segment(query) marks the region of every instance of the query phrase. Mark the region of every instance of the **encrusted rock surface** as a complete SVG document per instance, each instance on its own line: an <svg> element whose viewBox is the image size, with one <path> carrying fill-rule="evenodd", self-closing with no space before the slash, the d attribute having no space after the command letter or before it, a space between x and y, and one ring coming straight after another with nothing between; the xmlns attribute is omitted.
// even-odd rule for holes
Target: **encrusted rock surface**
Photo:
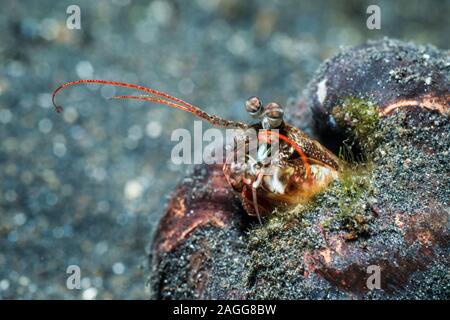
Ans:
<svg viewBox="0 0 450 320"><path fill-rule="evenodd" d="M355 162L351 151L345 156L349 163L341 178L307 205L299 206L287 212L276 212L261 226L246 218L238 200L221 176L219 167L197 167L175 192L160 225L152 251L152 274L150 280L153 298L176 299L180 298L315 299L361 298L366 299L450 299L449 224L450 177L449 149L450 133L448 89L450 69L448 52L389 40L383 40L344 52L326 62L311 82L301 105L305 105L313 111L311 127L329 145L342 146L342 140L357 144L361 155ZM371 290L367 284L369 266L380 267L381 288ZM385 112L388 107L403 99L419 102L402 105ZM326 91L317 93L317 85L327 78ZM423 96L435 98L431 106L423 103ZM297 122L296 107L290 113L293 124ZM399 68L406 70L396 78Z"/></svg>

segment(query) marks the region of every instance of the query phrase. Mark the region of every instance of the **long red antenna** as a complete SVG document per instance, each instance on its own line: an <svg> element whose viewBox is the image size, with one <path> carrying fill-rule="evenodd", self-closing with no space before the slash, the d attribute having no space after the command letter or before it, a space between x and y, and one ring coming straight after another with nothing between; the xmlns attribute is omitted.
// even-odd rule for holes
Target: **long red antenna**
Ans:
<svg viewBox="0 0 450 320"><path fill-rule="evenodd" d="M198 107L166 93L142 86L123 82L93 79L82 79L65 83L60 86L53 92L52 99L53 104L57 112L62 112L63 110L62 106L56 104L56 96L63 88L84 83L91 83L108 85L131 88L151 94L158 97L146 96L115 96L114 99L130 99L143 100L162 104L189 112L216 126L231 128L239 128L244 129L248 128L248 125L242 122L226 120L215 115L211 115L205 112Z"/></svg>
<svg viewBox="0 0 450 320"><path fill-rule="evenodd" d="M185 106L180 105L173 102L169 101L159 98L146 95L133 96L127 95L117 95L110 98L113 99L131 99L147 101L163 104L167 105L168 106L180 109L189 112L193 111L192 110Z"/></svg>

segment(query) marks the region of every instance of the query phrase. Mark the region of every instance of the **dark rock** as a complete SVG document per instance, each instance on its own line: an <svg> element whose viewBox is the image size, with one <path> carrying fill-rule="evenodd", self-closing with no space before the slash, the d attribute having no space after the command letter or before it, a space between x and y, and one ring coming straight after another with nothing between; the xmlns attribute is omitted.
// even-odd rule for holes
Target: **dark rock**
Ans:
<svg viewBox="0 0 450 320"><path fill-rule="evenodd" d="M326 62L310 85L305 100L312 109L314 121L313 126L321 138L341 146L336 139L353 138L364 140L375 134L378 140L371 145L363 141L359 145L365 155L363 164L349 164L348 172L343 171L341 178L307 205L301 205L287 212L276 212L261 226L246 221L238 199L221 175L219 167L197 167L192 175L178 187L160 224L153 247L151 284L154 298L223 299L241 298L256 299L330 299L353 298L376 299L450 299L449 252L449 145L450 125L448 113L449 56L447 52L395 41L385 40L349 50ZM371 118L364 135L351 135L353 131L361 129L354 121L367 121L354 109L367 113L366 103L378 112L378 118ZM380 269L380 289L369 289L368 282L371 266ZM326 94L318 102L317 87L324 77L328 78ZM420 102L386 110L404 98ZM424 96L435 98L431 104L424 104ZM342 106L341 113L332 113L335 106ZM294 125L297 117L295 110L290 110Z"/></svg>

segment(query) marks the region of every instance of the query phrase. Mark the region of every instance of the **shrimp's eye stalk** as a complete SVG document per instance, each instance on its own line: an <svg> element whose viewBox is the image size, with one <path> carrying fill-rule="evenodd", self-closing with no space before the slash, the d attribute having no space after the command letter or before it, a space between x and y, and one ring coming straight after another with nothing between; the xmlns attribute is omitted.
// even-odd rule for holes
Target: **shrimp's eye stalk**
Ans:
<svg viewBox="0 0 450 320"><path fill-rule="evenodd" d="M264 114L262 123L264 128L267 129L275 129L279 127L283 122L284 111L281 105L277 103L273 102L267 104L264 109Z"/></svg>
<svg viewBox="0 0 450 320"><path fill-rule="evenodd" d="M261 100L258 97L254 96L249 98L248 98L245 103L245 107L246 111L250 114L251 117L255 118L259 118L261 115L263 111L263 108Z"/></svg>

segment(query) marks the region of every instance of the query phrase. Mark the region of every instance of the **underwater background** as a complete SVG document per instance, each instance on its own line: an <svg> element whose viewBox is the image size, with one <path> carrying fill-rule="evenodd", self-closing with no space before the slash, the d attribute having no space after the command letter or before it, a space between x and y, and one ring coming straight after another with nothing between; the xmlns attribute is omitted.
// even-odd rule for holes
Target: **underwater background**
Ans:
<svg viewBox="0 0 450 320"><path fill-rule="evenodd" d="M288 105L289 99L299 95L321 62L343 47L358 45L370 39L390 37L448 49L450 1L277 1L255 0L135 1L131 0L91 1L15 1L1 0L0 20L0 299L147 299L149 295L146 284L148 273L148 250L154 229L172 190L189 166L174 165L169 157L175 142L170 141L172 130L179 128L193 129L193 117L181 111L146 103L107 100L115 93L127 92L106 86L84 85L67 89L57 99L66 108L63 114L54 113L50 94L61 83L82 78L106 79L136 83L162 90L200 106L206 111L231 119L249 121L242 105L247 97L257 94L264 102L275 101ZM376 3L381 9L381 30L370 30L366 27L367 7ZM81 9L81 30L71 30L66 27L67 7L76 4ZM69 265L79 266L81 273L81 288L70 290L66 284Z"/></svg>

